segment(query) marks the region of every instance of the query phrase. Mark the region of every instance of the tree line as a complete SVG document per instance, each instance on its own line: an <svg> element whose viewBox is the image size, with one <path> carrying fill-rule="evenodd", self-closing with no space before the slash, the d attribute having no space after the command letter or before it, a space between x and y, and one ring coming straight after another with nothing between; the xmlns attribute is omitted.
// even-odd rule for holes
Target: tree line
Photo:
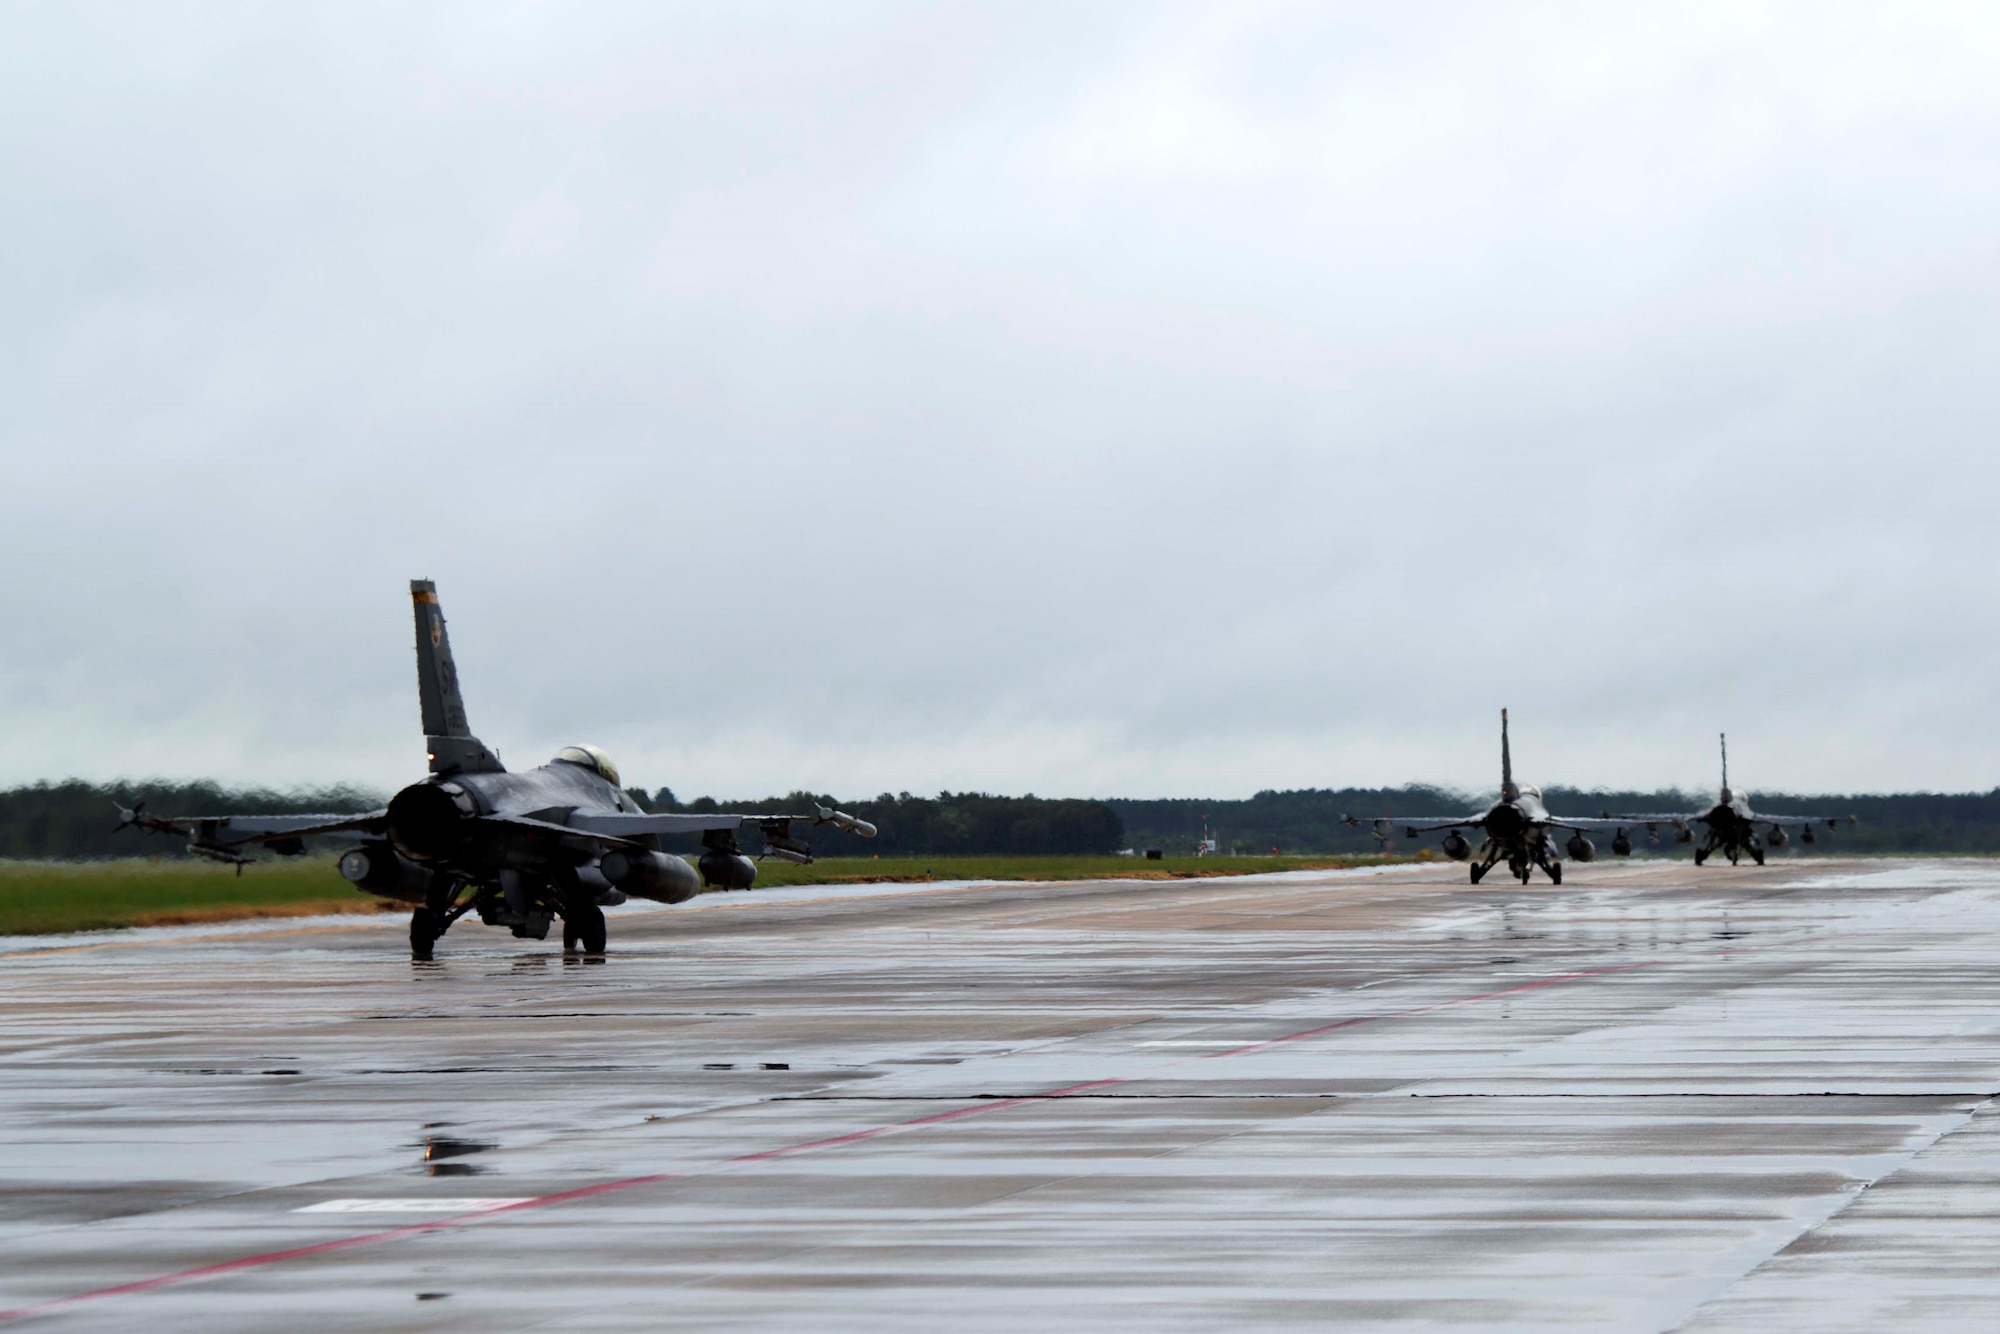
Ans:
<svg viewBox="0 0 2000 1334"><path fill-rule="evenodd" d="M878 835L870 840L824 827L795 831L809 842L817 856L939 856L977 854L1051 854L1082 855L1108 853L1125 846L1123 824L1108 802L1084 799L1053 799L942 792L934 798L885 793L869 800L841 801L829 795L797 792L785 797L723 801L704 796L682 804L668 788L649 795L638 790L630 794L650 811L697 813L724 810L756 814L812 813L815 806L835 807L876 825ZM691 851L699 846L696 839L662 840L672 850ZM759 841L753 831L745 831L744 850L755 851Z"/></svg>
<svg viewBox="0 0 2000 1334"><path fill-rule="evenodd" d="M168 816L250 813L289 814L363 812L381 805L379 794L346 786L300 791L230 788L211 782L174 783L146 781L95 784L74 780L0 790L0 858L25 860L106 858L176 854L179 845L170 839L133 830L118 830L117 804L130 808L142 801L148 814Z"/></svg>
<svg viewBox="0 0 2000 1334"><path fill-rule="evenodd" d="M678 799L670 789L630 792L645 809L670 812L739 811L754 814L809 813L814 805L837 806L878 826L878 838L866 840L825 828L801 831L819 856L1098 854L1131 847L1187 856L1207 831L1227 853L1366 854L1379 847L1366 820L1475 812L1494 797L1414 784L1404 787L1262 791L1247 799L1059 799L944 792L932 797L885 793L858 802L805 792L750 800ZM142 801L153 815L353 812L379 807L383 794L347 786L287 791L154 781L95 784L73 780L0 790L0 858L31 860L177 855L173 840L117 830L115 805ZM1754 792L1752 808L1771 814L1857 815L1859 827L1844 827L1818 844L1819 851L1871 853L2000 853L2000 788L1988 793L1803 796ZM1709 793L1586 791L1559 787L1545 790L1545 801L1556 815L1704 811L1714 798ZM1680 851L1668 835L1653 849L1634 831L1641 848L1666 855ZM1425 844L1404 838L1397 826L1388 847L1407 852ZM762 850L754 831L744 831L745 851ZM1350 814L1365 821L1358 829L1341 823ZM688 837L675 850L692 851L698 844Z"/></svg>
<svg viewBox="0 0 2000 1334"><path fill-rule="evenodd" d="M1136 845L1158 847L1171 854L1191 852L1206 827L1225 851L1365 854L1379 847L1369 821L1386 815L1393 820L1421 816L1471 814L1497 798L1495 793L1474 794L1413 784L1405 787L1264 791L1244 800L1106 800ZM2000 853L2000 788L1988 793L1853 794L1812 796L1756 792L1748 795L1754 812L1859 817L1858 827L1843 826L1815 846L1820 853ZM1557 817L1636 813L1693 813L1707 810L1715 802L1713 793L1613 791L1552 787L1544 790L1544 802ZM1666 832L1658 846L1647 847L1643 830L1634 829L1634 842L1644 851L1667 855L1679 850ZM1409 840L1395 825L1389 850L1412 851L1438 838ZM1360 828L1349 828L1341 822L1347 813L1364 820Z"/></svg>

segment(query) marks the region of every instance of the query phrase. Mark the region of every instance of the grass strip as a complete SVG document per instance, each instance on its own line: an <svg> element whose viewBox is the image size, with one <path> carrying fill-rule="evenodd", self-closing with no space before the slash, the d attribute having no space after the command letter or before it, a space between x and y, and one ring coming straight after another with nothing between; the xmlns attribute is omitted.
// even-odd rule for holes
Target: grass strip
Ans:
<svg viewBox="0 0 2000 1334"><path fill-rule="evenodd" d="M72 863L0 862L0 935L48 934L127 927L189 924L258 918L408 910L407 906L382 900L350 888L339 876L330 855L256 862L237 875L232 868L201 862L142 859ZM769 858L759 864L758 888L877 882L915 883L964 880L1033 881L1123 879L1164 881L1384 864L1380 857L1192 857L1153 861L1121 856L1055 856L826 858L804 867Z"/></svg>
<svg viewBox="0 0 2000 1334"><path fill-rule="evenodd" d="M338 875L331 857L310 857L252 865L239 877L230 867L198 862L142 859L78 863L0 862L0 935L46 934L121 927L185 924L267 917L380 911L394 906L352 889Z"/></svg>

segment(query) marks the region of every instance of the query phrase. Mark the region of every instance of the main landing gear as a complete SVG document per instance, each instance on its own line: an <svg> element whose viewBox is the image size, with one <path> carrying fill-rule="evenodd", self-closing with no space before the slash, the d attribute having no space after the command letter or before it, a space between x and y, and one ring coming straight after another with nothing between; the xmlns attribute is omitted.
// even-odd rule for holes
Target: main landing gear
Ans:
<svg viewBox="0 0 2000 1334"><path fill-rule="evenodd" d="M1757 866L1765 866L1765 850L1755 841L1742 844L1727 842L1712 842L1697 848L1694 853L1695 866L1701 866L1715 852L1720 851L1726 856L1731 866L1738 866L1741 857L1747 854Z"/></svg>
<svg viewBox="0 0 2000 1334"><path fill-rule="evenodd" d="M439 876L428 891L426 902L413 910L409 932L412 960L416 962L432 962L435 944L455 921L473 907L473 900L458 901L467 884L463 878L448 874Z"/></svg>
<svg viewBox="0 0 2000 1334"><path fill-rule="evenodd" d="M606 950L607 928L604 913L586 888L565 896L558 907L542 898L529 903L524 897L522 909L511 908L501 895L475 885L473 895L459 903L465 881L434 888L427 902L413 911L408 931L413 962L433 962L436 943L459 917L476 908L487 925L508 925L516 936L541 940L554 913L561 913L565 953L601 957Z"/></svg>
<svg viewBox="0 0 2000 1334"><path fill-rule="evenodd" d="M565 905L563 913L563 930L564 950L566 954L602 955L606 950L607 930L602 909L594 903L573 903Z"/></svg>
<svg viewBox="0 0 2000 1334"><path fill-rule="evenodd" d="M1562 883L1562 867L1559 861L1530 861L1511 857L1508 862L1509 873L1524 885L1529 883L1534 867L1539 866L1549 877L1551 882L1558 885ZM1477 885L1482 881L1485 875L1497 862L1497 858L1491 861L1476 862L1469 866L1470 883Z"/></svg>
<svg viewBox="0 0 2000 1334"><path fill-rule="evenodd" d="M428 906L416 908L412 915L409 931L412 960L416 962L432 962L435 943L447 927Z"/></svg>

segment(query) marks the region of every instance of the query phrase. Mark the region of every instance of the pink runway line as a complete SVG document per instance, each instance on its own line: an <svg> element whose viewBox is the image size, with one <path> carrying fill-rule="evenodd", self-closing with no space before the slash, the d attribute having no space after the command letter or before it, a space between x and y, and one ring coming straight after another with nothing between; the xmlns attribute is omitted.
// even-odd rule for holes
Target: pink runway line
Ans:
<svg viewBox="0 0 2000 1334"><path fill-rule="evenodd" d="M636 1176L537 1197L508 1205L385 1230L238 1258L1 1311L0 1322L20 1320L110 1298L141 1293L300 1259L472 1225L493 1218L678 1180L708 1169ZM1493 991L1399 1010L1363 1015L1218 1052L1168 1063L1161 1068L1246 1054L1373 1023L1416 1016L1568 983L1647 969L1710 961L1787 945L1814 944L1858 934L1842 933L1759 947L1740 947L1692 959L1643 961L1561 973ZM994 1100L858 1131L735 1156L718 1162L717 1167L772 1161L837 1148L1000 1111L1067 1098L1136 1081L1137 1075L1089 1081L1044 1092Z"/></svg>

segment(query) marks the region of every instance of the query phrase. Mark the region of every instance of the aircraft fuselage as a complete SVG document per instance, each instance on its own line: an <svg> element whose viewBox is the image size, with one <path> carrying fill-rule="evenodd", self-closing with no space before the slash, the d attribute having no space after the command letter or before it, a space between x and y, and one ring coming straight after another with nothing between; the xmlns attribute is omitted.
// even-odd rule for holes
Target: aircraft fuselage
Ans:
<svg viewBox="0 0 2000 1334"><path fill-rule="evenodd" d="M478 875L506 869L540 870L576 862L561 846L565 835L559 828L537 829L535 820L558 826L574 810L635 813L640 809L622 790L582 766L558 761L519 773L495 772L442 775L406 787L391 800L387 809L388 837L399 852L415 861L463 870ZM467 820L488 816L511 817L523 823L508 829L506 838L470 837Z"/></svg>
<svg viewBox="0 0 2000 1334"><path fill-rule="evenodd" d="M1719 850L1734 865L1747 853L1761 866L1765 857L1763 845L1755 830L1755 817L1745 798L1725 789L1720 800L1700 818L1708 832L1703 844L1695 850L1697 865Z"/></svg>
<svg viewBox="0 0 2000 1334"><path fill-rule="evenodd" d="M1472 868L1475 883L1493 866L1504 860L1514 875L1525 882L1530 867L1540 866L1554 881L1560 882L1560 863L1552 855L1548 835L1549 814L1539 797L1532 789L1522 789L1517 794L1493 803L1475 823L1487 835Z"/></svg>

